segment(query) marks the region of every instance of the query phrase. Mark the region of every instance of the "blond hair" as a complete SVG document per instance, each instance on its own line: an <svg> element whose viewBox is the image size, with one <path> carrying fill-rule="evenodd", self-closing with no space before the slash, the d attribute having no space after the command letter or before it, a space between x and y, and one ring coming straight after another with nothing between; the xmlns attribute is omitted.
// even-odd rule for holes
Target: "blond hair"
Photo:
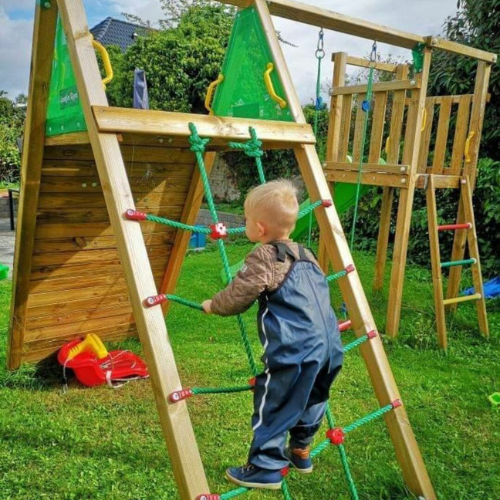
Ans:
<svg viewBox="0 0 500 500"><path fill-rule="evenodd" d="M291 232L295 225L297 218L299 208L297 198L297 189L290 180L283 179L271 181L252 189L247 195L244 206L246 212L256 218L264 221L275 230L279 230L285 232Z"/></svg>

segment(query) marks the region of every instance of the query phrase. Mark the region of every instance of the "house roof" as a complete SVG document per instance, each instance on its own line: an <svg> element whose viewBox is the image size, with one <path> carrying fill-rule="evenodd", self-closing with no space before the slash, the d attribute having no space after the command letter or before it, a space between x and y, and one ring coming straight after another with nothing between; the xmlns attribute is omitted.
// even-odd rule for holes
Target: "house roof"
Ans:
<svg viewBox="0 0 500 500"><path fill-rule="evenodd" d="M125 52L129 46L133 44L137 35L143 36L155 30L128 22L108 17L95 26L90 30L96 41L100 42L104 46L116 45L120 47L123 53Z"/></svg>

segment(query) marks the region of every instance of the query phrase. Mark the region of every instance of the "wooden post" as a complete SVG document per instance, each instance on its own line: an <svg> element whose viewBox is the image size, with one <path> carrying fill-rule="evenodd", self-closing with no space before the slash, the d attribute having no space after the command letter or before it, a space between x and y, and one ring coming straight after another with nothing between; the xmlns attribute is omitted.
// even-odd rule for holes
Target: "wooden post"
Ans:
<svg viewBox="0 0 500 500"><path fill-rule="evenodd" d="M410 166L410 174L407 184L407 189L401 190L397 218L389 296L386 326L386 333L392 337L396 337L398 332L400 319L404 278L413 202L422 132L422 126L430 68L431 56L431 49L425 48L424 53L423 69L420 76L421 80L421 88L413 90L408 112L403 159L403 164Z"/></svg>
<svg viewBox="0 0 500 500"><path fill-rule="evenodd" d="M474 191L477 173L477 163L484 118L485 108L487 100L489 82L491 71L491 64L480 61L478 65L471 114L469 133L474 132L469 150L470 162L465 162L463 171L469 178L471 194ZM450 270L447 293L447 299L458 296L462 266L457 266ZM465 248L466 236L462 231L455 233L451 260L462 260ZM458 206L457 223L463 223L464 219L464 212L462 198ZM455 303L447 307L453 310L457 307Z"/></svg>
<svg viewBox="0 0 500 500"><path fill-rule="evenodd" d="M342 123L344 99L344 95L332 95L328 129L326 161L339 161L339 156L342 128ZM344 52L340 52L332 55L334 66L332 82L333 88L345 85L345 78L348 54ZM329 262L324 240L320 231L319 248L319 263L325 273L328 273ZM349 108L351 104L351 98L348 102ZM334 187L332 190L332 197L334 194Z"/></svg>
<svg viewBox="0 0 500 500"><path fill-rule="evenodd" d="M437 326L438 343L441 348L447 349L447 340L445 314L443 300L443 287L439 243L438 226L436 198L433 174L429 176L426 194L427 204L428 227L430 248L430 252L433 282L434 298L435 310Z"/></svg>
<svg viewBox="0 0 500 500"><path fill-rule="evenodd" d="M127 284L134 315L149 371L163 432L168 448L181 500L191 500L209 489L185 402L168 404L168 395L181 387L180 381L162 312L160 307L145 308L143 304L144 298L157 293L140 226L137 222L126 220L123 215L128 208L133 208L133 198L116 133L99 133L92 110L93 105L107 106L107 100L103 88L83 5L81 0L58 0L60 12L77 81L78 90L98 171Z"/></svg>
<svg viewBox="0 0 500 500"><path fill-rule="evenodd" d="M9 331L8 354L8 369L16 369L20 366L25 327L34 242L45 135L45 122L47 110L54 46L57 16L57 6L42 7L37 3L35 13L30 81L27 114L24 135L24 143L21 172L21 188L15 248L13 284L13 296L11 308L11 322Z"/></svg>
<svg viewBox="0 0 500 500"><path fill-rule="evenodd" d="M476 264L472 264L471 268L475 292L480 294L481 298L476 301L476 306L478 318L479 328L481 332L485 337L489 338L489 329L486 310L486 304L484 295L479 252L474 214L473 208L472 195L470 182L468 177L464 176L462 180L461 193L462 205L464 209L464 217L466 221L471 223L472 227L468 230L459 232L466 232L467 236L470 257L476 260Z"/></svg>
<svg viewBox="0 0 500 500"><path fill-rule="evenodd" d="M428 500L432 500L436 497L407 417L404 405L388 413L385 418L406 483L413 493L423 496ZM361 347L361 352L365 360L375 393L380 405L385 405L399 398L399 393L380 338L376 337ZM299 123L304 123L305 119L281 50L266 2L262 0L256 0L255 4L267 38L292 114ZM357 272L355 271L340 279L339 285L357 336L363 335L376 328ZM343 269L353 262L335 207L333 206L327 209L321 208L316 213L319 225L327 244L327 252L335 270ZM328 197L330 193L322 168L313 145L304 145L294 149L308 191L312 199L323 199ZM429 56L425 66L428 70Z"/></svg>
<svg viewBox="0 0 500 500"><path fill-rule="evenodd" d="M391 219L394 194L394 187L384 187L383 190L379 231L377 245L375 272L373 287L373 291L380 291L383 287L385 266L386 262ZM391 164L399 164L400 143L405 107L406 90L400 90L394 92L392 107L390 130L386 145L387 145L387 162ZM408 79L408 65L398 65L396 71L396 80Z"/></svg>

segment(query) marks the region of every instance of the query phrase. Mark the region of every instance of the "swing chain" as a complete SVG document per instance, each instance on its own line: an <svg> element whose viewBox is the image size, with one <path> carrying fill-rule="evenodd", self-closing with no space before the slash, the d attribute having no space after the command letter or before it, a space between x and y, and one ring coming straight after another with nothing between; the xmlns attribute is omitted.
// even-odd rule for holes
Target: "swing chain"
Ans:
<svg viewBox="0 0 500 500"><path fill-rule="evenodd" d="M318 35L318 39L317 48L315 54L319 61L320 60L324 58L326 54L325 55L324 46L324 33L323 28L321 28Z"/></svg>

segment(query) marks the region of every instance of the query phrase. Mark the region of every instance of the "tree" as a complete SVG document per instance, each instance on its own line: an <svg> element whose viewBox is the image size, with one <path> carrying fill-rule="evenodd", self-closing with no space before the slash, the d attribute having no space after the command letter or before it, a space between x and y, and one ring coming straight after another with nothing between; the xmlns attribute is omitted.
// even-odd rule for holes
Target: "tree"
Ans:
<svg viewBox="0 0 500 500"><path fill-rule="evenodd" d="M131 106L134 70L140 68L145 70L148 83L149 98L151 109L188 112L203 112L206 89L211 82L216 79L221 68L233 21L233 11L224 6L196 2L179 15L177 25L165 31L159 31L138 39L136 43L130 47L121 59L116 54L113 63L118 65L117 76L109 87L109 97L112 104L122 106Z"/></svg>
<svg viewBox="0 0 500 500"><path fill-rule="evenodd" d="M500 0L458 0L458 12L446 20L443 26L445 37L456 42L497 54L500 52ZM473 59L436 51L433 60L429 91L431 95L452 95L473 93L477 62ZM500 117L500 71L497 64L492 66L490 85L491 100L486 107L481 149L481 156L487 156L495 160L500 160L500 129L498 125Z"/></svg>
<svg viewBox="0 0 500 500"><path fill-rule="evenodd" d="M17 143L17 139L22 136L25 114L24 110L16 106L7 96L5 91L0 90L0 182L17 182L19 179L20 155Z"/></svg>

